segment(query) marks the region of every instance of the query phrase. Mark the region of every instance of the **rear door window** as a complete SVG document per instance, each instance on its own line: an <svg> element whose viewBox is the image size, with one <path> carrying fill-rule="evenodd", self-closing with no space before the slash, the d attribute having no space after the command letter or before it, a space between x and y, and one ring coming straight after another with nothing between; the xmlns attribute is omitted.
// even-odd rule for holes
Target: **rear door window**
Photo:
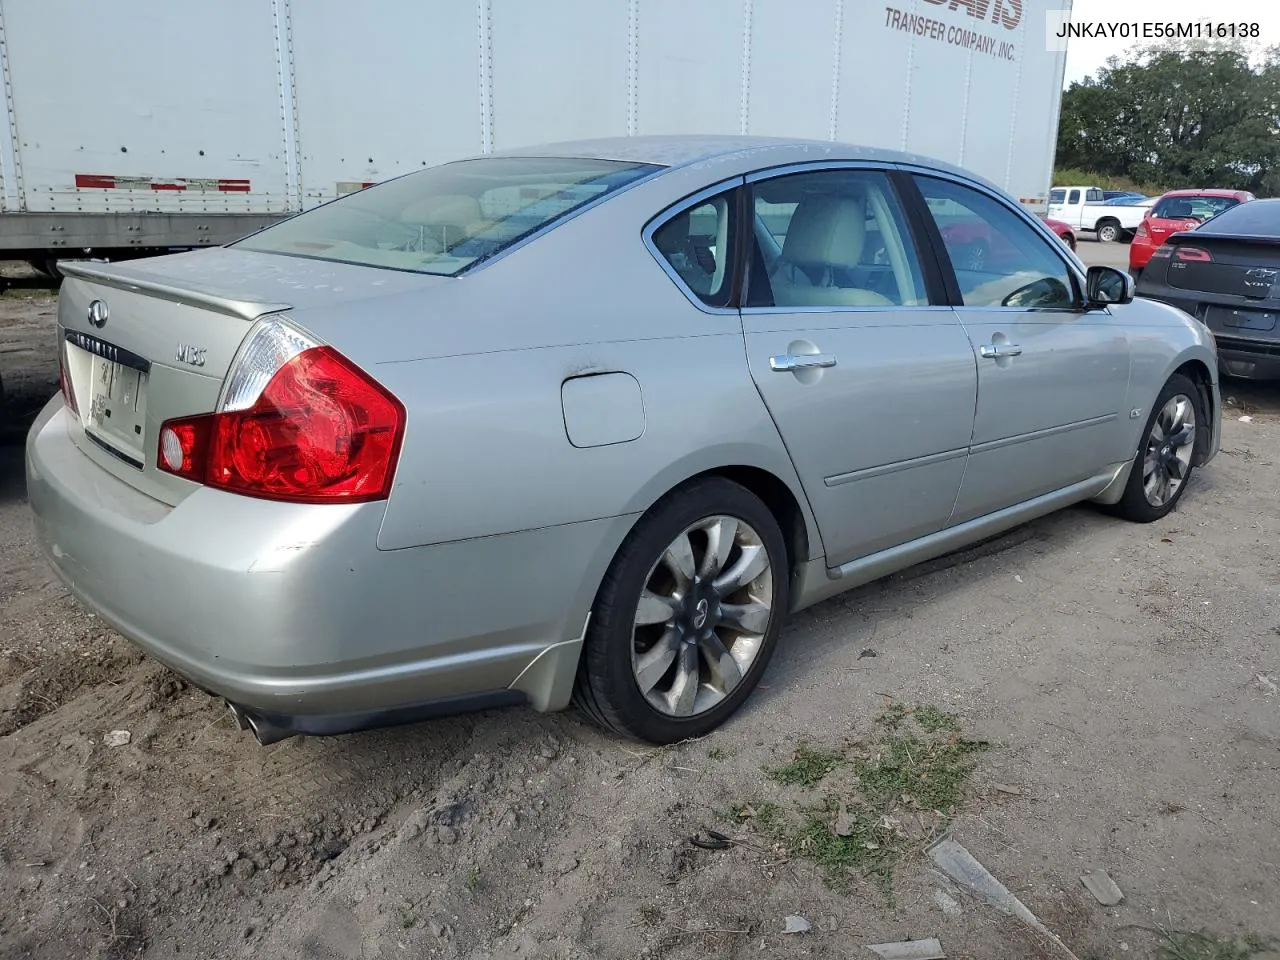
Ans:
<svg viewBox="0 0 1280 960"><path fill-rule="evenodd" d="M750 184L755 248L752 254L746 307L827 307L833 309L915 306L927 304L923 273L896 194L884 173L859 170L826 170L779 177Z"/></svg>

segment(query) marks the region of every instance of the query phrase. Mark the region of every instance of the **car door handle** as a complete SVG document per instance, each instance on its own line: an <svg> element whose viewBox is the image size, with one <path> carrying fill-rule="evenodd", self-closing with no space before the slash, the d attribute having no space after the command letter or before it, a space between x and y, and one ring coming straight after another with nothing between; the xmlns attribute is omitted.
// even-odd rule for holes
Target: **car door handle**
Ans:
<svg viewBox="0 0 1280 960"><path fill-rule="evenodd" d="M989 344L980 346L979 351L981 357L987 359L994 359L1017 356L1021 354L1021 347L1015 344L1008 343L999 345Z"/></svg>
<svg viewBox="0 0 1280 960"><path fill-rule="evenodd" d="M837 363L836 357L831 354L820 354L806 355L780 355L770 357L769 361L770 369L775 372L792 372L812 368L825 368L834 367Z"/></svg>

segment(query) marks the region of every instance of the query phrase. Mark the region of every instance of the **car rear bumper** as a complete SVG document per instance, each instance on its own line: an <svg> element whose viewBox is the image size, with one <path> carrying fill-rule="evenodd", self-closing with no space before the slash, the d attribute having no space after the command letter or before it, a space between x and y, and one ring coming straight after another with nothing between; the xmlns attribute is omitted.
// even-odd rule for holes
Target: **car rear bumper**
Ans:
<svg viewBox="0 0 1280 960"><path fill-rule="evenodd" d="M1156 248L1149 240L1135 236L1129 247L1129 272L1139 272L1147 266Z"/></svg>
<svg viewBox="0 0 1280 960"><path fill-rule="evenodd" d="M510 691L543 710L567 705L584 624L599 578L633 519L622 517L426 547L381 551L376 545L384 504L308 505L273 503L200 487L174 508L150 499L105 471L74 447L59 396L42 412L27 437L27 484L39 542L54 570L82 602L129 639L200 687L248 710L318 733L413 718L395 712L426 713L431 705L484 703Z"/></svg>
<svg viewBox="0 0 1280 960"><path fill-rule="evenodd" d="M1219 363L1221 370L1230 376L1246 379L1267 380L1280 380L1280 341L1256 341L1215 334L1218 343Z"/></svg>

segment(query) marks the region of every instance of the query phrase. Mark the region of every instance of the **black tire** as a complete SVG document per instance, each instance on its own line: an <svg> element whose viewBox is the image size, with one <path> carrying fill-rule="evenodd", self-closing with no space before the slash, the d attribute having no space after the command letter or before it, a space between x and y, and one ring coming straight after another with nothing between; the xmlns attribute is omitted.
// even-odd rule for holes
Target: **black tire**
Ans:
<svg viewBox="0 0 1280 960"><path fill-rule="evenodd" d="M1099 242L1115 242L1119 240L1122 234L1121 226L1117 220L1108 219L1098 223L1097 228L1097 235Z"/></svg>
<svg viewBox="0 0 1280 960"><path fill-rule="evenodd" d="M1166 405L1175 397L1183 396L1190 402L1194 413L1197 430L1207 417L1198 387L1192 380L1181 374L1175 374L1167 382L1158 396L1146 423L1122 498L1111 510L1119 517L1133 522L1148 523L1162 518L1175 509L1190 481L1195 468L1188 464L1177 488L1168 500L1158 505L1154 504L1148 499L1145 489L1144 467L1152 439L1153 428ZM1197 439L1194 433L1191 439L1193 464Z"/></svg>
<svg viewBox="0 0 1280 960"><path fill-rule="evenodd" d="M776 519L760 499L744 487L722 477L706 477L677 488L652 507L627 536L607 572L596 597L575 683L573 702L588 717L611 731L655 744L667 744L704 735L720 725L741 706L758 683L773 654L781 626L789 607L790 565L785 541ZM771 612L753 660L735 687L711 708L687 717L677 717L660 711L648 701L638 685L632 659L637 606L659 559L679 535L703 519L724 515L746 523L756 533L767 554L772 580Z"/></svg>

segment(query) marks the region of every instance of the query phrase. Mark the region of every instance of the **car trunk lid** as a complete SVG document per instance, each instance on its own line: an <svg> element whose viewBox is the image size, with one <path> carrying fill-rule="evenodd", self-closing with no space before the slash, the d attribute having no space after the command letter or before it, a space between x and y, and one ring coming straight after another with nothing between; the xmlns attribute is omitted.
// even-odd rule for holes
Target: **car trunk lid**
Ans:
<svg viewBox="0 0 1280 960"><path fill-rule="evenodd" d="M72 439L85 455L130 486L174 506L199 486L156 467L161 425L168 420L215 411L224 380L256 318L358 298L402 292L402 288L432 279L330 263L218 248L127 264L64 261L58 267L66 278L59 295L58 338L78 414L70 425Z"/></svg>
<svg viewBox="0 0 1280 960"><path fill-rule="evenodd" d="M1161 217L1148 217L1145 223L1147 231L1152 241L1158 244L1164 242L1168 237L1177 232L1194 230L1199 225L1199 221L1194 219L1173 219Z"/></svg>
<svg viewBox="0 0 1280 960"><path fill-rule="evenodd" d="M1169 285L1178 288L1237 297L1244 301L1268 301L1280 296L1280 242L1239 238L1212 237L1201 233L1186 233L1172 238L1168 274Z"/></svg>

